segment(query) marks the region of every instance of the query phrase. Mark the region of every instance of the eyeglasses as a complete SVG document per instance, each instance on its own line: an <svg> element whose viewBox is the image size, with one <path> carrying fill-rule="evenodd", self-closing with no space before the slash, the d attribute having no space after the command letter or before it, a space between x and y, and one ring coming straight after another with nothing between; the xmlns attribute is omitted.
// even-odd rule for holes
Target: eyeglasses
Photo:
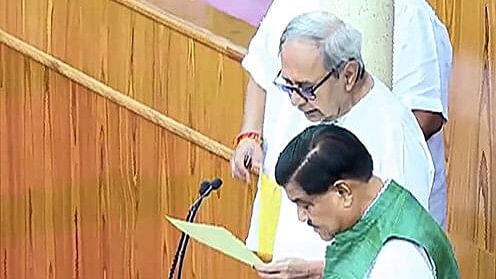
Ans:
<svg viewBox="0 0 496 279"><path fill-rule="evenodd" d="M282 91L287 93L290 97L294 93L298 94L301 97L306 100L315 100L316 98L315 92L319 89L318 88L330 78L334 71L329 72L319 81L315 84L311 86L296 86L288 84L285 79L281 75L282 71L280 71L273 82L273 84L277 86Z"/></svg>
<svg viewBox="0 0 496 279"><path fill-rule="evenodd" d="M315 93L321 85L327 81L331 77L333 73L337 73L337 78L339 78L339 73L345 64L356 60L355 58L351 58L346 61L342 61L334 68L330 71L319 81L315 85L309 86L297 86L289 84L287 82L281 75L283 70L280 70L273 82L279 89L287 93L290 97L294 92L307 101L312 101L316 99ZM363 65L359 63L358 73L358 77L360 80L363 76L365 71Z"/></svg>

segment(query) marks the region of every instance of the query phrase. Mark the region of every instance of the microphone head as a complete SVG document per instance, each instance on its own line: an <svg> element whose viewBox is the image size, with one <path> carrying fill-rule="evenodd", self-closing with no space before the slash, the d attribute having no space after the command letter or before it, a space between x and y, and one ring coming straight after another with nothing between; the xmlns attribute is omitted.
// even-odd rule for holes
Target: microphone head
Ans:
<svg viewBox="0 0 496 279"><path fill-rule="evenodd" d="M223 181L219 178L214 178L216 179L212 180L210 184L213 190L216 190L220 188L223 183Z"/></svg>
<svg viewBox="0 0 496 279"><path fill-rule="evenodd" d="M208 189L210 187L211 183L207 181L203 181L200 186L199 193L200 195L204 195Z"/></svg>

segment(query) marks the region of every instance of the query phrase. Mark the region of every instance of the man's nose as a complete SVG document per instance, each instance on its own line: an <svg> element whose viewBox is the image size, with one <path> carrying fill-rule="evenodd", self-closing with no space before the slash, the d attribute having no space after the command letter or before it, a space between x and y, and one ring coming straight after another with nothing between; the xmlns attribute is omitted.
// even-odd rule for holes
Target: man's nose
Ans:
<svg viewBox="0 0 496 279"><path fill-rule="evenodd" d="M308 216L305 209L298 207L298 208L297 212L299 221L303 222L307 222L308 218Z"/></svg>
<svg viewBox="0 0 496 279"><path fill-rule="evenodd" d="M301 96L297 92L293 91L290 95L290 97L292 105L298 107L306 103L307 101L306 99Z"/></svg>

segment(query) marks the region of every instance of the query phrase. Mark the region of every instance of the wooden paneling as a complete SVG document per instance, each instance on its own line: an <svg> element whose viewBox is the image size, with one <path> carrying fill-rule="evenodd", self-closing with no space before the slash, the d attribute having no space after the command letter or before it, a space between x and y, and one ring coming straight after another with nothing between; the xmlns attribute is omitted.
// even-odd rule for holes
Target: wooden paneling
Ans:
<svg viewBox="0 0 496 279"><path fill-rule="evenodd" d="M206 44L211 45L214 43L223 50L235 52L233 54L245 53L244 49L248 44L252 36L255 31L255 27L250 25L243 21L216 9L210 5L207 1L202 0L196 1L160 0L114 0L114 1L134 9L142 11L146 14L157 13L158 17L150 16L161 22L160 18L168 18L175 17L175 22L179 23L178 25L174 24L169 20L165 24L170 27L177 26L177 30L188 33L193 37L199 39L204 38ZM179 26L191 25L193 30L202 31L200 32L209 34L206 38L198 32L186 31L184 27ZM227 40L234 43L236 45L221 43ZM212 35L220 36L212 41Z"/></svg>
<svg viewBox="0 0 496 279"><path fill-rule="evenodd" d="M496 0L465 1L461 0L430 0L431 4L448 27L454 51L453 70L450 89L449 104L450 119L445 133L449 190L448 230L455 247L463 278L488 278L492 279L496 277L496 185L496 93L494 89L496 82L496 39Z"/></svg>
<svg viewBox="0 0 496 279"><path fill-rule="evenodd" d="M179 235L164 219L166 214L184 218L188 206L196 196L197 186L202 178L220 176L226 181L223 190L208 199L200 212L197 220L225 225L243 240L248 228L254 185L247 186L230 180L229 162L153 124L2 45L0 64L0 225L0 278L162 278L168 273ZM77 0L73 1L0 0L0 28L135 99L229 146L239 127L246 76L239 64L243 49L206 29L208 24L200 28L170 14L165 18L158 8L134 1ZM219 273L235 279L253 277L253 272L248 268L193 242L185 263L185 278L215 278ZM234 41L240 41L244 32L253 32L253 28L227 16L221 23L230 25ZM236 33L236 26L247 27ZM182 12L175 7L172 12Z"/></svg>
<svg viewBox="0 0 496 279"><path fill-rule="evenodd" d="M101 82L46 53L11 35L0 29L0 42L28 57L48 67L52 70L85 87L123 107L160 126L187 140L192 142L205 149L227 160L231 157L232 150L228 147L215 141L193 129L186 126L130 97L106 85Z"/></svg>
<svg viewBox="0 0 496 279"><path fill-rule="evenodd" d="M230 41L246 43L254 32L254 28L197 1L192 1L187 6L179 5L182 1L158 1L153 5L138 1L120 0L76 0L72 1L58 0L0 0L0 24L1 28L114 88L226 145L231 146L233 137L237 134L241 119L240 109L243 103L243 92L248 78L239 65L244 48ZM174 15L194 18L191 9L206 13L207 18L194 17L198 27ZM229 26L229 33L222 29L221 25ZM223 123L222 130L213 123ZM219 35L233 37L227 39ZM225 121L226 115L230 121Z"/></svg>
<svg viewBox="0 0 496 279"><path fill-rule="evenodd" d="M179 234L164 218L165 214L183 218L189 205L196 196L199 182L202 178L218 176L223 177L225 186L205 201L197 220L225 225L241 238L245 237L249 220L250 206L253 195L252 189L230 179L229 165L226 161L192 144L126 110L22 55L2 45L0 49L0 137L0 194L1 253L0 278L161 278L167 274L176 246ZM193 243L185 265L185 278L215 278L219 273L231 278L247 278L253 274L250 269L203 246Z"/></svg>

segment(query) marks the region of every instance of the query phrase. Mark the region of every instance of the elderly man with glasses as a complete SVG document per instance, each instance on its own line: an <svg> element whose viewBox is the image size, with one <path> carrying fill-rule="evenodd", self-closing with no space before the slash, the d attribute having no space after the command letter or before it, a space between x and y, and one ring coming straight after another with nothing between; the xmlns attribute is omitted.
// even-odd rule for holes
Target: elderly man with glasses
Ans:
<svg viewBox="0 0 496 279"><path fill-rule="evenodd" d="M335 16L325 12L312 12L297 16L286 27L281 36L279 48L282 69L272 82L289 96L292 105L298 108L309 121L334 123L353 132L368 149L374 161L374 174L383 179L391 178L407 188L417 199L421 205L427 208L434 175L434 169L429 151L421 130L412 112L378 79L366 71L361 54L361 33ZM268 260L267 254L271 254L274 262L269 270L274 273L266 278L295 278L321 276L326 243L316 236L313 231L298 221L291 213L297 209L281 192L276 183L266 183L259 188L252 213L252 220L247 245ZM277 216L267 216L266 212L276 212ZM282 147L277 150L282 150L287 142L281 141ZM291 131L296 133L304 128ZM261 180L268 178L262 174Z"/></svg>

